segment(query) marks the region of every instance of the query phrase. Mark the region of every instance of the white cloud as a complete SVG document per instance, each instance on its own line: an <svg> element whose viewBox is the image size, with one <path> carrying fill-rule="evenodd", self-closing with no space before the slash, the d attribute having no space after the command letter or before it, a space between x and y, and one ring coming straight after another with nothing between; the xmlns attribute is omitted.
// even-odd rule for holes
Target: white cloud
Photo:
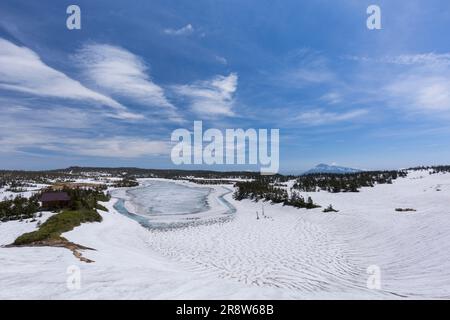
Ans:
<svg viewBox="0 0 450 320"><path fill-rule="evenodd" d="M296 87L302 87L310 85L316 85L336 81L336 76L329 66L328 60L320 53L307 48L303 48L294 52L290 55L288 60L289 64L289 69L281 71L281 76L275 76L275 80L285 85Z"/></svg>
<svg viewBox="0 0 450 320"><path fill-rule="evenodd" d="M450 65L450 53L441 54L431 53L427 53L423 54L411 54L401 55L393 57L386 57L384 60L385 62L403 65Z"/></svg>
<svg viewBox="0 0 450 320"><path fill-rule="evenodd" d="M1 113L0 130L0 134L5 134L13 129L20 130L26 130L29 128L52 128L73 129L85 129L90 127L98 122L103 121L102 117L103 113L96 113L93 111L84 111L76 108L72 108L64 106L52 106L47 104L44 109L40 109L38 110L32 106L10 103L1 99L0 102Z"/></svg>
<svg viewBox="0 0 450 320"><path fill-rule="evenodd" d="M436 65L443 65L450 66L450 53L445 53L437 54L439 53L428 52L430 53L410 54L404 54L393 56L386 56L378 58L359 56L345 56L346 59L359 62L382 63L386 63L400 65L413 65L417 66L424 65Z"/></svg>
<svg viewBox="0 0 450 320"><path fill-rule="evenodd" d="M194 32L194 28L191 24L187 24L187 25L179 29L175 29L169 28L165 29L164 32L165 34L179 36L192 34Z"/></svg>
<svg viewBox="0 0 450 320"><path fill-rule="evenodd" d="M0 137L0 145L2 146L0 149L0 153L10 153L21 152L25 148L36 147L36 145L42 146L51 145L47 141L53 137L41 133L40 131L29 128L27 131L17 132L13 129L8 131L2 132L2 135Z"/></svg>
<svg viewBox="0 0 450 320"><path fill-rule="evenodd" d="M179 95L187 97L190 101L191 109L195 112L206 117L227 116L233 116L234 114L232 109L234 102L234 94L237 89L238 77L236 73L231 73L229 76L223 76L219 75L208 81L203 81L190 85L180 85L174 87L174 91Z"/></svg>
<svg viewBox="0 0 450 320"><path fill-rule="evenodd" d="M387 63L392 63L398 65L398 70L395 70L395 75L391 75L382 91L386 96L390 105L399 108L403 108L413 112L418 112L431 115L440 115L450 113L450 54L443 54L428 53L422 54L401 55L396 57L383 59Z"/></svg>
<svg viewBox="0 0 450 320"><path fill-rule="evenodd" d="M336 104L342 102L342 95L336 92L329 92L321 97L320 100L321 100L329 104Z"/></svg>
<svg viewBox="0 0 450 320"><path fill-rule="evenodd" d="M395 104L399 107L411 107L417 110L424 111L430 111L434 112L439 111L450 111L450 80L448 76L447 77L435 75L421 75L417 74L400 77L388 85L385 89L392 101L390 103Z"/></svg>
<svg viewBox="0 0 450 320"><path fill-rule="evenodd" d="M116 136L104 138L99 138L95 137L89 138L80 138L69 136L62 134L56 135L37 127L32 127L21 131L13 130L6 131L0 138L0 143L2 146L0 153L5 153L22 152L30 148L34 150L48 151L52 151L73 156L105 157L110 158L136 158L146 156L157 156L170 154L170 146L169 142L161 140L152 140L139 137L132 137Z"/></svg>
<svg viewBox="0 0 450 320"><path fill-rule="evenodd" d="M359 109L341 113L333 112L327 112L321 109L314 109L301 113L294 118L294 121L298 121L304 124L309 125L321 125L347 121L366 115L369 111L365 109Z"/></svg>
<svg viewBox="0 0 450 320"><path fill-rule="evenodd" d="M372 57L365 57L351 56L345 58L355 61L363 63L366 77L365 79L373 82L372 87L369 92L371 97L376 101L380 101L384 102L389 106L404 111L407 116L413 114L442 117L450 115L450 53L430 53L410 54L406 54L394 56ZM361 83L357 83L351 87L356 88L361 87Z"/></svg>
<svg viewBox="0 0 450 320"><path fill-rule="evenodd" d="M126 107L109 97L87 88L77 81L69 77L63 73L50 67L44 63L36 53L25 47L18 46L4 39L0 38L0 88L3 89L22 92L38 96L82 100L99 103L115 109L115 116L119 118L130 119L142 118L141 116L128 112Z"/></svg>
<svg viewBox="0 0 450 320"><path fill-rule="evenodd" d="M144 156L154 156L168 153L168 146L170 142L156 139L150 139L140 136L125 136L120 134L124 127L120 127L115 123L108 122L105 113L91 108L83 109L58 105L47 104L43 107L36 107L33 103L7 98L0 98L0 146L0 153L28 152L28 150L40 151L39 153L48 155L48 150L72 156L94 156L114 158L134 158ZM99 133L103 133L101 137L97 137Z"/></svg>
<svg viewBox="0 0 450 320"><path fill-rule="evenodd" d="M141 58L122 48L104 44L91 44L83 47L76 56L76 60L82 65L86 76L100 88L110 93L129 98L136 102L146 105L174 109L174 107L167 99L162 88L154 83L148 74L148 68Z"/></svg>
<svg viewBox="0 0 450 320"><path fill-rule="evenodd" d="M227 59L221 56L215 55L214 57L216 61L220 63L220 64L227 65L228 63Z"/></svg>
<svg viewBox="0 0 450 320"><path fill-rule="evenodd" d="M329 82L334 79L334 74L328 70L324 68L310 67L303 67L291 71L289 74L289 81L293 83L298 85L311 84L317 84Z"/></svg>
<svg viewBox="0 0 450 320"><path fill-rule="evenodd" d="M93 156L113 158L135 158L145 156L156 156L168 154L170 150L168 141L152 140L136 137L109 137L111 138L77 139L66 139L62 147L56 147L52 146L52 149L63 152L67 152L73 154L88 156Z"/></svg>

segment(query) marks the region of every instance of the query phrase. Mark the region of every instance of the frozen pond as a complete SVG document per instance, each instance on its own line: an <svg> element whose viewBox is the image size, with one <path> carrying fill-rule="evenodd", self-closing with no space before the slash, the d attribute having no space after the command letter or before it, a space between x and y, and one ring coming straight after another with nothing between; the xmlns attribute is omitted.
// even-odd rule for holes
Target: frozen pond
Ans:
<svg viewBox="0 0 450 320"><path fill-rule="evenodd" d="M115 208L119 212L136 220L146 227L161 227L161 226L190 223L223 215L233 213L234 209L230 204L223 199L223 193L227 193L224 187L224 192L219 195L217 189L208 187L201 187L186 183L163 180L145 180L140 182L140 186L135 188L127 189L121 189L113 191L112 196L118 199Z"/></svg>
<svg viewBox="0 0 450 320"><path fill-rule="evenodd" d="M197 213L209 209L208 205L207 198L211 190L209 188L193 187L179 184L167 181L153 181L145 181L139 188L132 189L127 192L138 214L146 216L165 215L173 215Z"/></svg>

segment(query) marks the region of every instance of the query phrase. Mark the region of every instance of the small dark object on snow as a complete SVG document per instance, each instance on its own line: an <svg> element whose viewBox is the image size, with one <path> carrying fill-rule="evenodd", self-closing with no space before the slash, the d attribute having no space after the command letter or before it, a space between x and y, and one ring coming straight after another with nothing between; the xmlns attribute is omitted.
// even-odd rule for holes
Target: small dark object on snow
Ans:
<svg viewBox="0 0 450 320"><path fill-rule="evenodd" d="M339 211L334 209L331 204L328 206L328 207L323 210L323 212L339 212Z"/></svg>
<svg viewBox="0 0 450 320"><path fill-rule="evenodd" d="M395 211L400 212L413 212L417 211L416 209L408 208L396 208Z"/></svg>

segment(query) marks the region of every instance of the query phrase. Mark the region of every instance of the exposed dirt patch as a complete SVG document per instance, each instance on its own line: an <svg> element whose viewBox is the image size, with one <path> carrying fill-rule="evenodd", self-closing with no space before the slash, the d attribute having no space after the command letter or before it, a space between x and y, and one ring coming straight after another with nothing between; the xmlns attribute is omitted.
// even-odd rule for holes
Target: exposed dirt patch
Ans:
<svg viewBox="0 0 450 320"><path fill-rule="evenodd" d="M18 247L60 247L65 248L71 250L74 256L83 262L92 263L96 261L94 261L87 258L83 257L80 251L85 250L95 250L95 249L87 247L71 242L64 238L60 238L56 239L45 240L33 242L29 244L19 245L12 244L4 246L5 248Z"/></svg>

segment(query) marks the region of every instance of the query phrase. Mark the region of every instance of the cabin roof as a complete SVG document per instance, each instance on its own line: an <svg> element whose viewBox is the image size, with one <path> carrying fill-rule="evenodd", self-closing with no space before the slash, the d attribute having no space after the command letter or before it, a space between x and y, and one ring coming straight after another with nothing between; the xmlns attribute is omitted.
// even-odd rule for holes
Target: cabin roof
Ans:
<svg viewBox="0 0 450 320"><path fill-rule="evenodd" d="M41 202L56 201L70 201L70 196L65 192L46 192L41 195L40 200Z"/></svg>

